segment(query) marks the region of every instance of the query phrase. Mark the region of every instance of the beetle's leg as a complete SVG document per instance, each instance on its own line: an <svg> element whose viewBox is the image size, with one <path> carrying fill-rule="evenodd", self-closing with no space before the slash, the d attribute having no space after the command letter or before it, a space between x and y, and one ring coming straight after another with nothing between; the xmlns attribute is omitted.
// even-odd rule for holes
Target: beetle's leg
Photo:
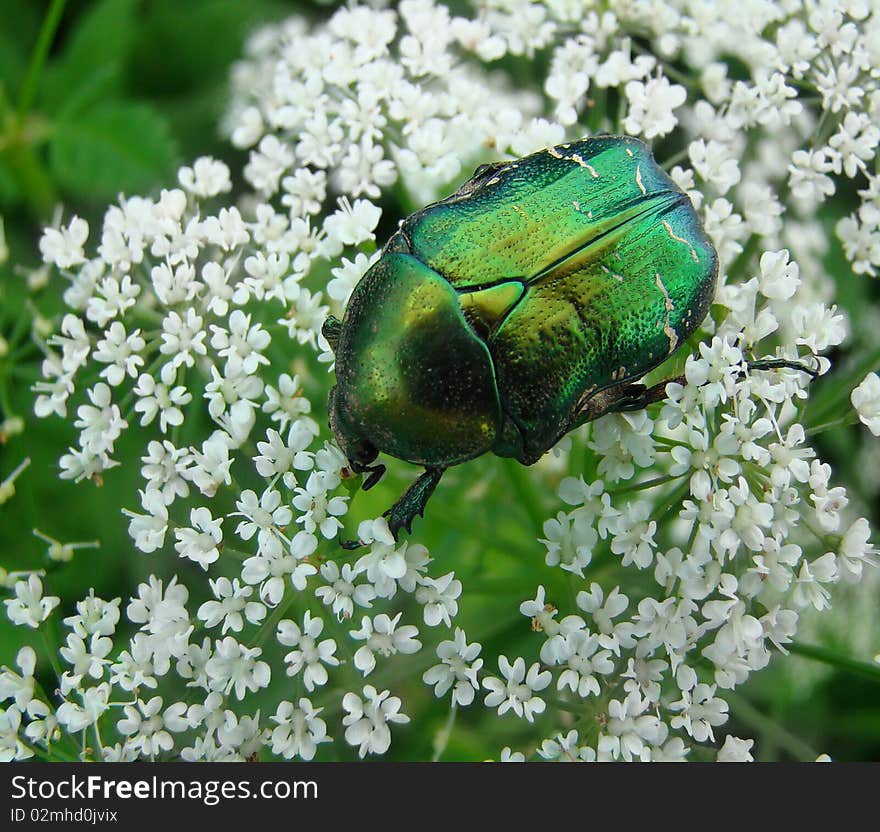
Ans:
<svg viewBox="0 0 880 832"><path fill-rule="evenodd" d="M683 374L678 376L668 378L649 387L636 383L605 389L588 398L573 416L572 421L565 434L607 413L637 411L666 398L667 384L674 383L685 385L687 380ZM763 359L746 362L746 371L781 369L786 368L806 373L815 379L819 374L818 370L796 361L784 359Z"/></svg>
<svg viewBox="0 0 880 832"><path fill-rule="evenodd" d="M423 517L425 506L440 480L445 469L441 468L426 468L425 472L415 481L383 516L388 517L389 528L396 541L401 529L405 529L410 534L413 520L418 515Z"/></svg>
<svg viewBox="0 0 880 832"><path fill-rule="evenodd" d="M650 387L639 384L627 385L624 389L622 398L605 412L625 412L641 410L650 405L666 398L666 388L669 383L685 384L686 380L684 375L668 378Z"/></svg>
<svg viewBox="0 0 880 832"><path fill-rule="evenodd" d="M746 366L749 371L756 370L760 370L781 369L785 368L803 372L810 375L813 380L819 376L818 361L816 367L809 367L804 363L798 361L785 359L758 359L760 360L746 362Z"/></svg>
<svg viewBox="0 0 880 832"><path fill-rule="evenodd" d="M601 390L587 398L575 412L562 435L575 429L608 413L640 410L652 403L666 398L666 385L671 382L684 383L684 377L680 376L665 380L649 388L639 383L621 385Z"/></svg>
<svg viewBox="0 0 880 832"><path fill-rule="evenodd" d="M321 332L335 354L340 336L342 324L340 320L334 316L329 315L323 323Z"/></svg>
<svg viewBox="0 0 880 832"><path fill-rule="evenodd" d="M363 473L368 474L362 486L362 490L367 491L377 484L386 471L386 467L381 464L363 468Z"/></svg>

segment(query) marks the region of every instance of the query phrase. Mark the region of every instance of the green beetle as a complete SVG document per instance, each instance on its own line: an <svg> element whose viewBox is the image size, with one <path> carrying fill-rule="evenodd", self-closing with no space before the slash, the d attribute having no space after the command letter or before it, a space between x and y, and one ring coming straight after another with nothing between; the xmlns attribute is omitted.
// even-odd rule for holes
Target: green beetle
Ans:
<svg viewBox="0 0 880 832"><path fill-rule="evenodd" d="M518 160L481 166L454 194L405 218L354 290L342 321L329 317L322 331L335 352L337 383L328 400L330 426L353 471L365 474L364 489L374 486L386 469L375 461L380 452L426 468L386 514L394 538L423 510L445 469L489 452L531 465L569 431L608 412L638 409L664 396L665 383L649 389L635 382L674 352L703 321L714 295L718 258L688 198L657 164L645 143L626 136L599 136L542 150Z"/></svg>

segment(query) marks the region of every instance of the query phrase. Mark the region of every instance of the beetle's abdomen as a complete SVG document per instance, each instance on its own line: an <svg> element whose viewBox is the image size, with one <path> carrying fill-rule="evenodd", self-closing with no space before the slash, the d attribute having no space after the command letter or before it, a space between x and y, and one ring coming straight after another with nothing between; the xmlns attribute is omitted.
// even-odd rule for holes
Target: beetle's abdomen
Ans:
<svg viewBox="0 0 880 832"><path fill-rule="evenodd" d="M345 315L337 349L338 405L349 428L361 434L381 451L410 462L439 467L455 464L486 452L492 447L502 419L489 350L464 319L455 290L445 279L408 254L387 253L367 273L355 289Z"/></svg>

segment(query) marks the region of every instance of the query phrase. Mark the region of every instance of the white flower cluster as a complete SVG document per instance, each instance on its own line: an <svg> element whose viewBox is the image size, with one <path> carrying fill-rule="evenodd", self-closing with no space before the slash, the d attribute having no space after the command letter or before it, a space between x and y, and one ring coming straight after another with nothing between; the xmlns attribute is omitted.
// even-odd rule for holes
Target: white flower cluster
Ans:
<svg viewBox="0 0 880 832"><path fill-rule="evenodd" d="M848 335L821 262L828 239L816 212L846 178L866 182L859 211L836 225L854 271L872 273L880 262L879 191L873 165L878 139L880 16L865 2L707 4L486 0L465 18L430 0L404 0L396 10L348 6L314 29L298 19L257 32L233 76L234 96L225 124L233 144L250 152L244 175L254 192L237 207L221 203L233 179L225 164L202 157L157 198L127 197L108 209L95 246L79 217L44 232L41 254L70 281L63 298L69 310L47 344L35 412L71 420L79 438L60 462L62 478L99 481L113 467L123 434L142 436L140 506L125 510L133 543L143 553L176 550L182 573L149 577L126 603L89 596L66 619L58 699L39 689L29 648L0 673L0 760L51 754L59 758L231 760L262 753L311 760L327 742L346 743L361 756L389 751L392 726L411 721L399 694L414 672L454 709L474 705L534 722L545 732L527 750L545 759L683 759L696 745L713 743L730 710L724 696L793 640L802 610L828 608L833 583L858 580L875 555L867 520L847 516L848 497L809 444L803 418L809 376L778 361L818 363ZM499 675L483 675L482 647L457 626L463 585L452 572L431 577L429 551L417 542L395 543L384 520L364 520L356 530L365 552L351 557L336 545L349 505L347 461L321 430L302 386L320 388L312 371L333 359L319 331L329 311L338 313L374 258L380 199L392 191L411 208L439 196L482 160L518 155L586 134L590 129L674 139L681 148L668 170L696 206L721 258L718 296L706 332L659 412L607 416L557 450L558 459L535 477L563 470L554 516L528 546L538 561L546 548L547 587L567 583L572 602L547 604L544 586L519 608L535 632L535 657L498 655ZM59 602L32 573L12 580L6 613L17 624L38 628ZM853 405L874 433L879 413L876 374L853 392ZM752 741L727 736L718 759L751 759ZM532 57L548 58L547 78L534 78ZM746 78L733 79L725 55L741 61ZM274 713L250 706L257 695ZM190 594L211 599L190 607Z"/></svg>

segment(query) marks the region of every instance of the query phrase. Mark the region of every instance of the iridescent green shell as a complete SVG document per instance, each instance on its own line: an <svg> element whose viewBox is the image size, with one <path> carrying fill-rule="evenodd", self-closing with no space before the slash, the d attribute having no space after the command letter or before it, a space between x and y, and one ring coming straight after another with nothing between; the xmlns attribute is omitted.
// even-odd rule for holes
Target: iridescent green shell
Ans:
<svg viewBox="0 0 880 832"><path fill-rule="evenodd" d="M342 324L337 350L336 433L345 433L343 448L358 437L393 456L428 466L445 467L490 451L531 464L578 422L586 404L598 391L639 378L671 354L702 322L714 294L717 258L688 198L658 166L645 144L633 138L604 136L550 148L515 161L483 167L453 195L408 217L355 289Z"/></svg>

